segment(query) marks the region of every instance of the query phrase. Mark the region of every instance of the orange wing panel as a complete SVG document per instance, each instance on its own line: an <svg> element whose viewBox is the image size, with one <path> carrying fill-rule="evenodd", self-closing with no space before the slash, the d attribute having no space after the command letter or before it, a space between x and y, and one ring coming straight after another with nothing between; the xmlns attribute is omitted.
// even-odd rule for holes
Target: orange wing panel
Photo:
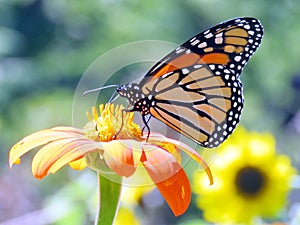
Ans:
<svg viewBox="0 0 300 225"><path fill-rule="evenodd" d="M151 79L155 79L175 70L179 68L182 68L187 67L196 63L200 58L199 54L191 53L189 54L184 54L176 58L171 61L166 65L159 70Z"/></svg>
<svg viewBox="0 0 300 225"><path fill-rule="evenodd" d="M193 53L189 53L191 54L185 54L178 57L174 59L164 66L152 76L151 80L155 79L175 70L179 68L184 68L192 65L197 63L200 64L205 64L203 63L210 64L218 64L227 65L230 60L227 54L221 53L213 53L207 54L201 57L200 55Z"/></svg>
<svg viewBox="0 0 300 225"><path fill-rule="evenodd" d="M209 53L211 54L207 54L203 56L199 62L199 64L203 64L203 60L206 64L218 64L227 65L230 60L227 54L221 53Z"/></svg>

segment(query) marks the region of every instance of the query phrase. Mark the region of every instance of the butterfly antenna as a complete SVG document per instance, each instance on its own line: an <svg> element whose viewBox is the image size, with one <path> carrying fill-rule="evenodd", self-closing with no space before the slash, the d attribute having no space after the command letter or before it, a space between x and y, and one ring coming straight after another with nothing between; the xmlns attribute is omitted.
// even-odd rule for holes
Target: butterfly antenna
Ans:
<svg viewBox="0 0 300 225"><path fill-rule="evenodd" d="M110 98L108 102L111 103L112 103L119 97L118 93L116 97L115 94L116 96L116 91L114 91L114 92ZM115 96L115 97L114 98L114 96Z"/></svg>
<svg viewBox="0 0 300 225"><path fill-rule="evenodd" d="M106 86L97 88L85 91L82 93L82 95L84 98L87 94L100 91L108 88L119 87L119 85L108 85Z"/></svg>

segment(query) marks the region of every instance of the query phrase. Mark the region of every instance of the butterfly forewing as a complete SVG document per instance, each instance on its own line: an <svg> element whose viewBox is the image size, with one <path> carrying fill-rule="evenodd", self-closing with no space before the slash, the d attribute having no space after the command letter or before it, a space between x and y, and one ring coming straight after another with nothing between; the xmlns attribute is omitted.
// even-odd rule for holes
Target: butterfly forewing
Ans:
<svg viewBox="0 0 300 225"><path fill-rule="evenodd" d="M259 21L254 18L236 18L238 19L229 20L198 34L187 41L166 56L152 67L146 75L156 77L161 76L166 73L198 63L215 64L221 64L231 69L234 74L239 75L244 66L260 44L263 34L263 29Z"/></svg>

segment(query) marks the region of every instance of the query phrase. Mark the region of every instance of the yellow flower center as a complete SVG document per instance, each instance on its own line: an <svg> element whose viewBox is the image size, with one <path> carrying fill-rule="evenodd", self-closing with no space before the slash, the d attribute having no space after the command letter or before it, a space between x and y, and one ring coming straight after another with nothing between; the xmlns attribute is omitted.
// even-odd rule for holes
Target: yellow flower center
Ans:
<svg viewBox="0 0 300 225"><path fill-rule="evenodd" d="M141 131L140 126L133 122L134 113L130 112L123 111L124 107L119 105L114 106L113 104L104 104L106 105L101 104L99 107L99 115L96 109L96 107L92 107L92 114L87 112L87 116L89 121L84 128L86 136L90 139L101 142L106 142L110 141L114 139L132 139L141 140Z"/></svg>

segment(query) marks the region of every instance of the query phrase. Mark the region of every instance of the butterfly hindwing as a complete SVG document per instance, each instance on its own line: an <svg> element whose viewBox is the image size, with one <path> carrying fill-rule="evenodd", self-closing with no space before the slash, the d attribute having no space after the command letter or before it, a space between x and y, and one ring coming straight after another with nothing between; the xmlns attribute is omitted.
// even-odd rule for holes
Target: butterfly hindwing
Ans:
<svg viewBox="0 0 300 225"><path fill-rule="evenodd" d="M236 76L228 70L226 78L221 76L216 76L210 68L216 66L220 67L220 65L195 65L190 67L176 70L164 76L151 80L142 87L149 92L147 94L153 96L153 103L150 109L151 115L160 120L172 128L182 133L202 146L210 147L214 147L225 140L232 132L239 121L240 114L243 106L242 87L238 79L231 79Z"/></svg>

